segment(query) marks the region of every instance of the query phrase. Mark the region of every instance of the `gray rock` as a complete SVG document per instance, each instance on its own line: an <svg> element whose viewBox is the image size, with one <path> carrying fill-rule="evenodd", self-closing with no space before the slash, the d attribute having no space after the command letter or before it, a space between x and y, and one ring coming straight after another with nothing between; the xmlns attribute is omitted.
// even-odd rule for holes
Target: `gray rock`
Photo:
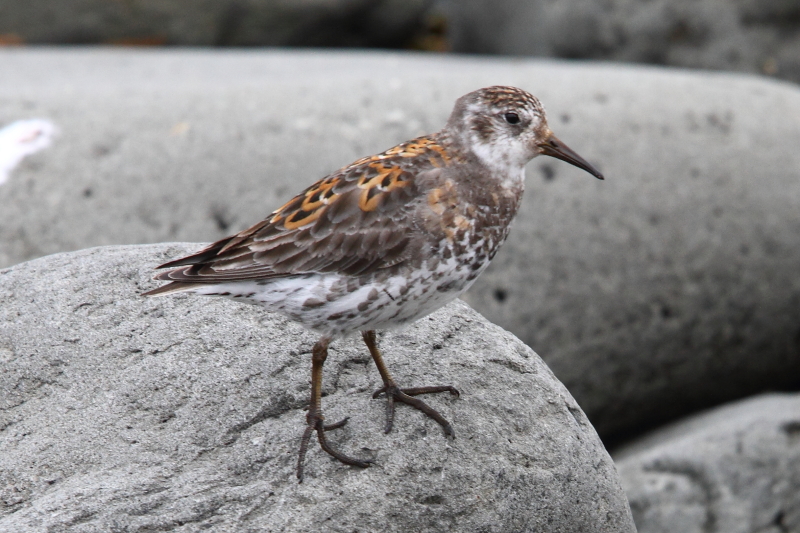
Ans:
<svg viewBox="0 0 800 533"><path fill-rule="evenodd" d="M422 384L452 383L461 389L460 400L433 394L428 401L453 422L457 437L448 441L434 422L400 406L393 433L383 435L384 402L369 399L380 380L359 338L335 342L326 367L323 405L329 420L351 417L346 427L330 434L336 445L351 453L376 459L377 464L364 470L341 465L313 446L307 459L305 483L298 484L293 474L309 388L310 349L316 337L280 317L243 304L188 295L154 299L141 298L140 291L154 287L151 268L165 259L196 249L196 245L161 245L98 248L51 256L0 271L0 531L257 531L497 531L618 532L635 530L616 470L593 428L570 395L532 350L458 301L407 329L381 336L388 364L400 382Z"/></svg>
<svg viewBox="0 0 800 533"><path fill-rule="evenodd" d="M729 404L660 429L620 450L614 456L629 498L639 533L705 533L711 531L730 533L791 533L800 531L800 394L770 394Z"/></svg>
<svg viewBox="0 0 800 533"><path fill-rule="evenodd" d="M324 46L362 46L399 47L404 45L419 31L432 0L306 0L299 2L288 0L158 0L127 0L123 2L109 2L102 0L28 0L24 2L0 1L0 35L5 41L38 44L71 44L104 43L143 45Z"/></svg>
<svg viewBox="0 0 800 533"><path fill-rule="evenodd" d="M467 0L458 2L442 2L442 7L448 14L451 44L454 50L464 52L546 56L566 58L590 58L651 63L699 68L760 72L800 82L800 2L784 0L611 0L603 2L588 0L560 0L556 2L545 0Z"/></svg>
<svg viewBox="0 0 800 533"><path fill-rule="evenodd" d="M554 159L538 158L528 168L528 192L508 243L466 298L469 304L537 350L576 398L602 436L611 438L731 399L764 390L800 385L800 287L796 271L800 260L800 168L800 90L792 86L752 77L605 65L431 56L265 52L144 52L97 50L0 50L0 71L16 73L0 79L0 125L22 118L49 117L62 131L51 147L24 160L0 188L0 266L43 255L97 245L169 241L210 241L251 226L307 184L356 159L442 127L456 98L478 87L499 83L517 84L537 94L548 108L552 128L563 140L607 174L605 183Z"/></svg>

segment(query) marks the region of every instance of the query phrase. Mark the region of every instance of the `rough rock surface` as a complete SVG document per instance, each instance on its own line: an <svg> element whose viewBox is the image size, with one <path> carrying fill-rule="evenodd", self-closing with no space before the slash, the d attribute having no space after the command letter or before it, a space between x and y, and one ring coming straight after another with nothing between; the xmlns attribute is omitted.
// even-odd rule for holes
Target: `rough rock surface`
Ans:
<svg viewBox="0 0 800 533"><path fill-rule="evenodd" d="M98 245L167 241L210 241L250 226L305 186L341 166L415 136L441 129L457 97L478 87L501 83L519 85L538 95L549 111L551 126L562 139L608 176L602 183L560 161L539 157L529 167L525 201L507 244L465 299L475 308L537 350L578 401L602 436L611 437L757 391L800 385L800 276L800 122L800 90L793 86L747 76L704 74L647 68L510 60L377 54L226 52L140 52L99 50L0 50L0 71L16 73L0 79L0 125L31 117L50 118L62 132L50 147L25 159L0 188L0 266L47 254Z"/></svg>
<svg viewBox="0 0 800 533"><path fill-rule="evenodd" d="M361 46L398 47L408 43L420 27L432 0L268 0L128 0L121 2L97 0L27 0L23 2L9 1L0 2L0 43L65 44L107 43L141 45L294 46Z"/></svg>
<svg viewBox="0 0 800 533"><path fill-rule="evenodd" d="M800 531L800 394L770 394L740 401L675 423L638 440L614 454L628 496L639 533L702 533L713 532L738 533L792 533Z"/></svg>
<svg viewBox="0 0 800 533"><path fill-rule="evenodd" d="M350 416L348 426L329 435L335 444L352 454L376 459L377 464L364 470L341 465L313 446L307 459L305 483L298 484L293 473L309 390L310 352L315 335L257 307L188 295L151 299L140 297L141 291L153 287L151 268L166 259L196 249L197 245L159 245L98 248L52 256L0 270L0 531L20 533L39 531L309 531L618 532L635 531L615 467L596 433L572 397L531 349L459 301L404 330L381 336L387 363L402 384L454 384L463 392L460 400L434 394L428 401L453 422L457 438L448 441L435 423L400 405L392 434L383 435L384 402L370 399L380 380L359 338L334 343L325 370L323 407L330 421Z"/></svg>
<svg viewBox="0 0 800 533"><path fill-rule="evenodd" d="M467 52L546 56L566 58L589 58L662 64L688 67L760 72L800 82L800 2L789 0L609 0L601 2L590 0L466 0L442 4L448 13L451 45L455 51Z"/></svg>

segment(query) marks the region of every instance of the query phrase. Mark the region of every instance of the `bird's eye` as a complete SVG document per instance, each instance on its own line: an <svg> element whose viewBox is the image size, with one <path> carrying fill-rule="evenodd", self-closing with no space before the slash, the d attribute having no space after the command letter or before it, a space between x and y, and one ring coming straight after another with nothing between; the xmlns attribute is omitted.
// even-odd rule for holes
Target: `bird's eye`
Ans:
<svg viewBox="0 0 800 533"><path fill-rule="evenodd" d="M507 123L514 125L519 123L520 119L517 113L509 112L504 114L504 119L505 119Z"/></svg>

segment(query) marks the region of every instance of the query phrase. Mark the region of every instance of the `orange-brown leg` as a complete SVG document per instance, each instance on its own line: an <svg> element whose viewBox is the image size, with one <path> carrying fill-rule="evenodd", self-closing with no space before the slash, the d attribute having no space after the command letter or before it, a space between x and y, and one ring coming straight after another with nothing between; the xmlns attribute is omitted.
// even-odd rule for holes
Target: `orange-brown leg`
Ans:
<svg viewBox="0 0 800 533"><path fill-rule="evenodd" d="M400 389L392 378L377 346L375 330L362 332L362 336L381 375L384 385L373 394L374 399L382 394L386 395L387 399L385 433L389 433L393 427L395 401L405 403L421 411L441 425L446 435L454 437L454 432L449 422L440 414L421 400L413 397L420 394L446 392L450 392L453 396L459 396L459 391L451 386L435 386L406 388Z"/></svg>
<svg viewBox="0 0 800 533"><path fill-rule="evenodd" d="M331 339L324 337L313 346L312 353L312 374L310 407L306 416L307 424L301 442L296 473L299 482L303 481L304 460L312 433L316 431L321 448L336 459L346 464L362 467L367 467L373 462L369 460L361 460L350 457L332 448L326 439L325 432L342 427L347 423L348 418L333 424L325 425L321 409L321 390L323 366L328 354L327 349Z"/></svg>

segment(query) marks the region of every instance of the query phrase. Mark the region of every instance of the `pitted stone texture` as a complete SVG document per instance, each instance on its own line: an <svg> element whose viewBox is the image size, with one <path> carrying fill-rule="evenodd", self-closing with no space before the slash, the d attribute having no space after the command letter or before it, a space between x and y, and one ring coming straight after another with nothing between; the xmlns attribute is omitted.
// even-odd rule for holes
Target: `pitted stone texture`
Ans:
<svg viewBox="0 0 800 533"><path fill-rule="evenodd" d="M800 394L770 394L740 401L682 420L635 441L614 454L629 498L639 533L704 533L712 531L731 533L787 533L800 531Z"/></svg>
<svg viewBox="0 0 800 533"><path fill-rule="evenodd" d="M614 439L671 418L751 393L800 385L800 276L800 149L800 90L793 86L751 77L605 65L406 55L263 52L123 51L97 50L0 50L0 69L15 76L0 77L0 124L38 116L52 119L62 132L51 147L24 160L0 188L0 266L43 255L97 245L168 241L210 241L251 226L307 185L349 162L442 127L457 96L491 84L517 85L534 93L545 103L553 130L561 139L607 175L603 183L561 161L540 157L529 166L525 198L508 242L466 297L469 304L537 350L571 391L603 437Z"/></svg>
<svg viewBox="0 0 800 533"><path fill-rule="evenodd" d="M392 433L382 434L386 401L370 399L381 380L359 338L334 342L325 367L323 406L329 421L350 417L347 426L328 435L341 450L378 461L363 471L334 461L313 444L306 463L306 481L298 485L294 474L299 438L304 428L313 335L265 310L225 300L186 295L147 299L139 294L157 284L150 280L153 265L196 249L197 245L164 245L98 248L46 257L0 271L0 492L0 531L245 531L481 531L626 532L635 531L616 470L593 428L570 395L531 349L458 301L406 329L380 337L385 358L399 383L410 385L454 384L462 391L459 400L435 394L425 398L452 422L457 438L448 441L436 423L400 404Z"/></svg>

